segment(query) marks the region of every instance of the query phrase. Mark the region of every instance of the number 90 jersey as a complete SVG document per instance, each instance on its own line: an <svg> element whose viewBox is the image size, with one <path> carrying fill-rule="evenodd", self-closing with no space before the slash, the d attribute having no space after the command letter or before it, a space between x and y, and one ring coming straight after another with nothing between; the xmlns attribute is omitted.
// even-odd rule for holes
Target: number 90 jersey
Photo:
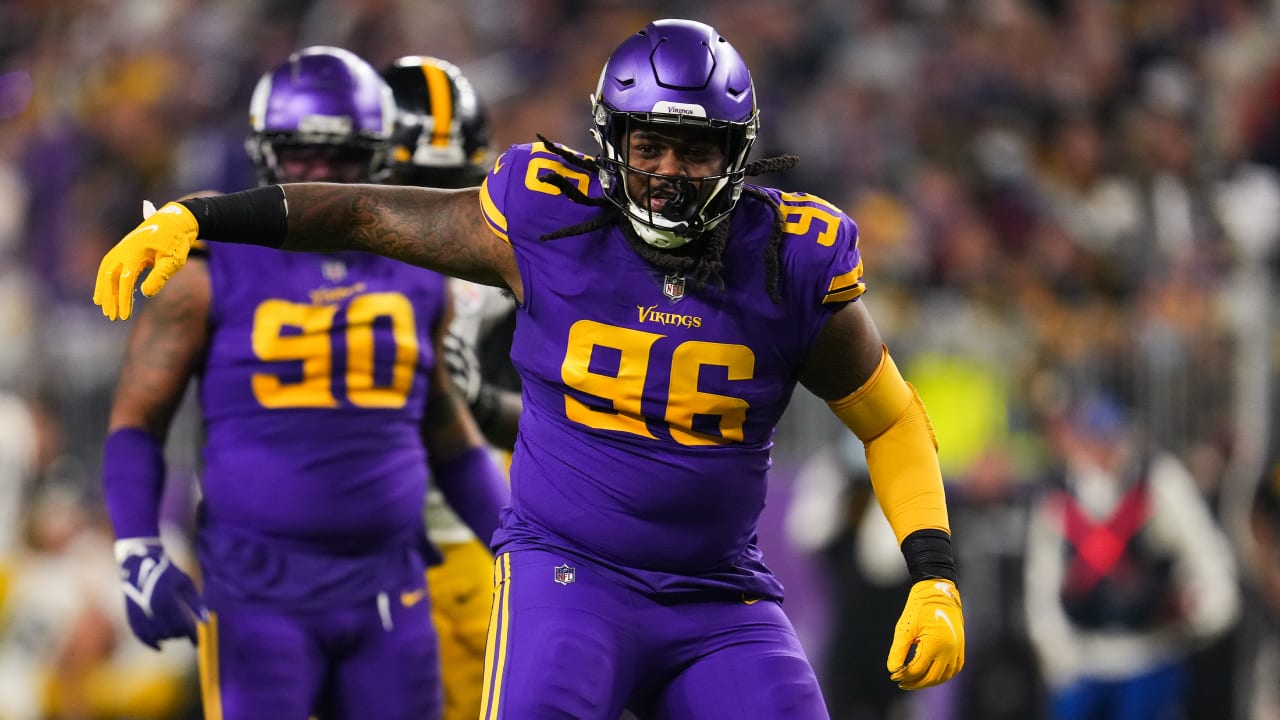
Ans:
<svg viewBox="0 0 1280 720"><path fill-rule="evenodd" d="M435 362L432 331L442 320L448 290L443 275L357 251L331 254L286 253L252 246L215 243L208 250L211 296L209 345L201 374L200 397L207 438L204 450L204 501L209 524L291 540L303 546L342 551L380 546L421 534L421 513L428 473L420 431L430 370Z"/></svg>
<svg viewBox="0 0 1280 720"><path fill-rule="evenodd" d="M596 177L566 163L542 144L513 146L499 159L481 189L482 210L493 231L514 246L525 296L518 315L511 357L523 379L524 413L512 464L513 506L497 539L502 550L529 544L556 547L612 566L657 592L719 588L778 598L782 592L762 562L753 540L764 502L774 428L794 390L799 370L821 326L836 309L863 293L856 226L844 213L817 197L759 188L781 207L784 221L779 284L782 302L774 303L766 288L766 248L776 217L773 207L747 192L733 213L720 284L699 287L691 278L662 272L636 255L616 223L588 233L544 241L538 237L585 221L605 210L576 203L539 176L558 172L592 198L602 194Z"/></svg>

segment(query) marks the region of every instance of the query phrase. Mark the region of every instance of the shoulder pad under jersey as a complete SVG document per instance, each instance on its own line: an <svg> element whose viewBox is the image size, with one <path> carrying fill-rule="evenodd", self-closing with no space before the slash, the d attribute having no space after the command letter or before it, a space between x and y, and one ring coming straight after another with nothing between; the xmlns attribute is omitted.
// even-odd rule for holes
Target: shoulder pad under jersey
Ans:
<svg viewBox="0 0 1280 720"><path fill-rule="evenodd" d="M502 239L512 243L512 233L516 232L519 237L529 238L576 221L586 212L600 212L598 207L579 204L564 196L560 188L544 180L548 174L558 175L574 185L584 195L599 195L598 182L587 169L576 166L547 147L545 143L513 145L498 157L481 187L480 196L483 214L490 229ZM572 155L586 159L584 154L565 148ZM553 197L559 198L561 202L548 201Z"/></svg>
<svg viewBox="0 0 1280 720"><path fill-rule="evenodd" d="M865 290L862 261L858 244L858 227L850 217L830 202L812 194L764 189L777 201L783 224L782 263L792 282L802 294L801 301L825 304L840 304L859 298Z"/></svg>

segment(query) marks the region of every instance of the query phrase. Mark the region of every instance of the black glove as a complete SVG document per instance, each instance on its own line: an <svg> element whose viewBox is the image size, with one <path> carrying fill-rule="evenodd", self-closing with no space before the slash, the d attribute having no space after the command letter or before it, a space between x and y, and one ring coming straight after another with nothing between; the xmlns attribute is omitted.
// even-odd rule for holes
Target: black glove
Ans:
<svg viewBox="0 0 1280 720"><path fill-rule="evenodd" d="M481 367L474 348L469 342L460 336L450 332L444 338L444 361L455 386L466 401L471 412L478 425L484 430L494 420L498 412L500 399L497 391L485 382L481 374Z"/></svg>
<svg viewBox="0 0 1280 720"><path fill-rule="evenodd" d="M480 371L480 365L473 346L460 336L451 332L445 336L443 343L444 351L444 361L455 386L469 405L473 405L481 394L483 383Z"/></svg>

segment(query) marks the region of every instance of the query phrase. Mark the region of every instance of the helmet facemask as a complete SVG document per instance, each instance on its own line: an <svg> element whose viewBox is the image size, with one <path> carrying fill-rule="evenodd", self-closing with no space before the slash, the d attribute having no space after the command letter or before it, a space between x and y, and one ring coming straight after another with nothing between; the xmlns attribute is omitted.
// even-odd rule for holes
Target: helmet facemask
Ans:
<svg viewBox="0 0 1280 720"><path fill-rule="evenodd" d="M382 163L383 143L347 138L302 138L293 133L267 133L250 139L250 154L255 157L262 181L266 183L287 183L308 181L316 177L305 172L291 172L289 168L297 163L308 165L323 165L329 169L323 181L347 183L366 182L374 178Z"/></svg>
<svg viewBox="0 0 1280 720"><path fill-rule="evenodd" d="M671 114L615 112L596 99L594 114L597 124L593 132L602 149L600 179L607 197L624 212L640 237L648 244L663 249L680 247L716 226L727 217L741 195L747 156L756 134L756 115L744 123L710 120L701 117ZM649 131L662 138L685 138L694 143L709 142L719 150L724 165L717 173L698 175L668 175L641 169L633 158L631 138L634 131ZM649 198L658 198L662 207L655 210Z"/></svg>
<svg viewBox="0 0 1280 720"><path fill-rule="evenodd" d="M246 149L264 183L287 182L305 178L293 177L283 170L282 156L309 157L315 162L340 165L348 169L334 177L335 181L373 181L381 169L394 121L395 105L391 90L372 67L349 51L327 46L312 46L296 52L283 64L263 75L256 86L250 104L250 133L246 141Z"/></svg>

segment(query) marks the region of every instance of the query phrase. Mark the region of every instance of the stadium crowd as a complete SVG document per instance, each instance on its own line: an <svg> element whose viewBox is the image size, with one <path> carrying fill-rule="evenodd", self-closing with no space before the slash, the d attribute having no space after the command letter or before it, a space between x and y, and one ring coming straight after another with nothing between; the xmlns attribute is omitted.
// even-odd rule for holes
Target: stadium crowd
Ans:
<svg viewBox="0 0 1280 720"><path fill-rule="evenodd" d="M380 66L403 54L429 53L458 62L489 103L496 148L544 135L588 151L587 101L602 59L620 39L655 17L684 16L711 22L745 55L764 103L756 157L795 152L802 163L769 185L806 188L846 210L860 225L868 294L887 342L928 406L938 435L966 604L970 663L957 681L912 698L897 717L1044 717L1052 684L1036 657L1026 603L1028 518L1073 452L1063 434L1115 435L1123 427L1180 461L1225 543L1241 605L1187 645L1185 718L1280 719L1280 569L1259 539L1280 536L1275 513L1255 533L1256 496L1280 492L1270 468L1280 454L1273 319L1280 220L1280 2L1265 0L748 0L651 1L135 0L92 2L13 0L0 8L0 719L100 717L128 717L193 717L194 654L172 642L160 656L128 640L102 509L99 459L126 327L106 322L88 299L99 257L139 220L142 198L164 201L197 189L235 190L255 184L244 142L248 96L257 77L301 46L342 46ZM825 677L839 680L845 656L829 647L836 618L860 609L843 601L810 551L778 522L761 527L766 559L788 586L787 609ZM777 435L775 516L792 500L793 478L845 431L816 400L799 394ZM169 446L174 537L187 533L200 430L189 416L172 430Z"/></svg>

